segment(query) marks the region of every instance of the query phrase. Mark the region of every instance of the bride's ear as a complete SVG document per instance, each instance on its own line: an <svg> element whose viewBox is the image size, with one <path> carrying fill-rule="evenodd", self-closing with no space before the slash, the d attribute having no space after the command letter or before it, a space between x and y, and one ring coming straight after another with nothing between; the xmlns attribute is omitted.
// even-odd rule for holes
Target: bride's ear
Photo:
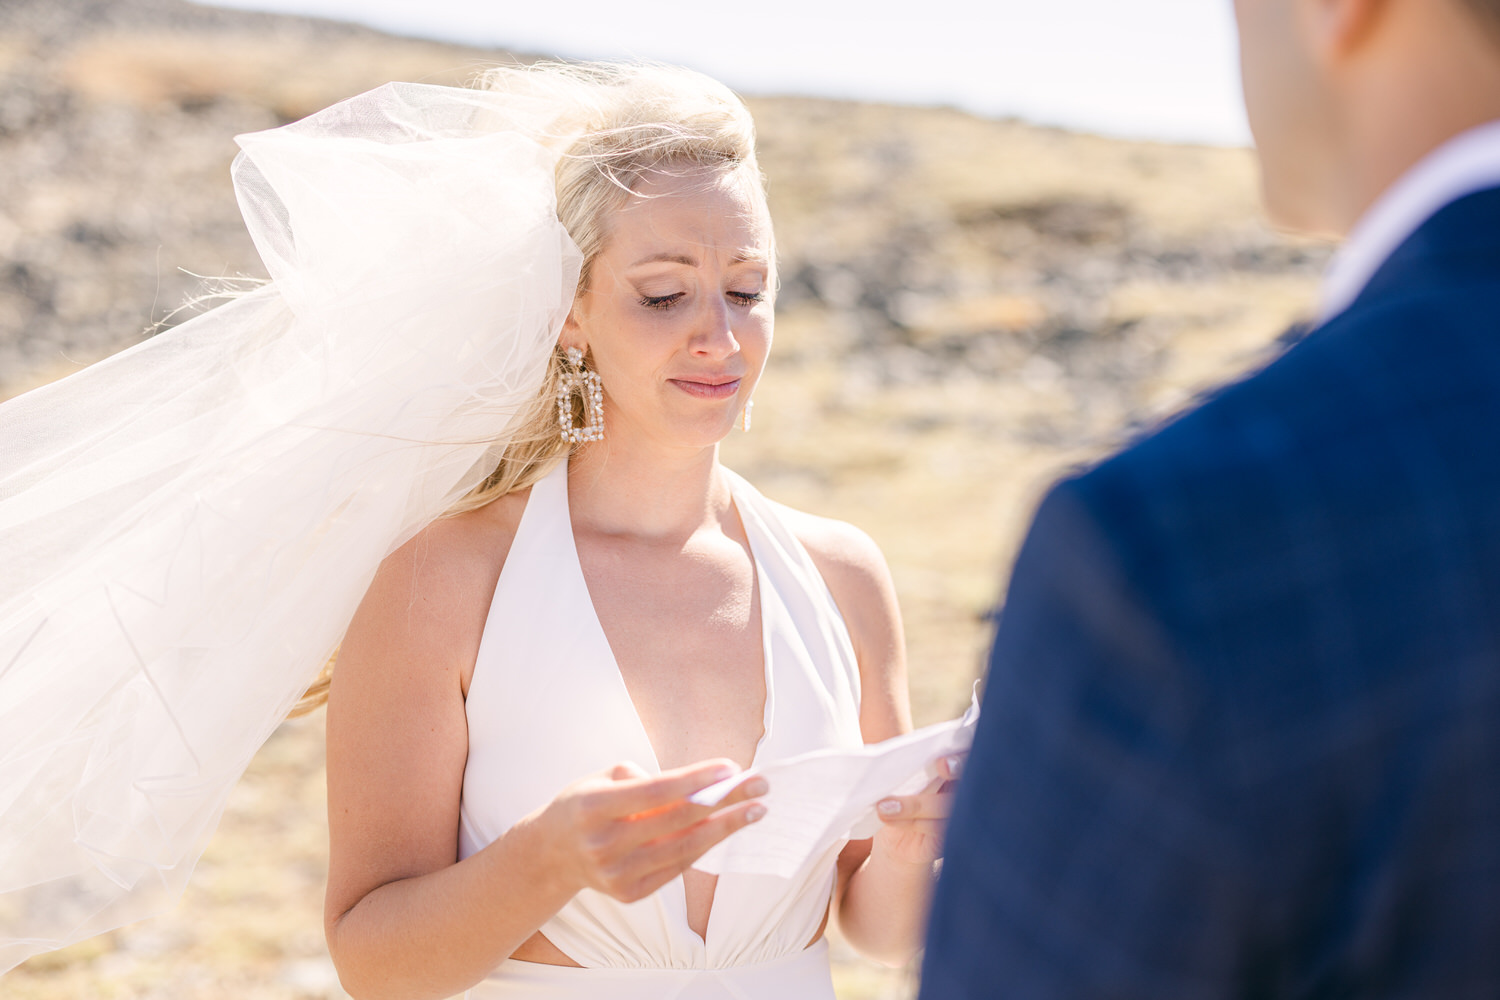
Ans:
<svg viewBox="0 0 1500 1000"><path fill-rule="evenodd" d="M579 307L576 299L568 313L558 337L557 344L560 348L566 350L571 347L577 347L586 352L587 344L578 316Z"/></svg>

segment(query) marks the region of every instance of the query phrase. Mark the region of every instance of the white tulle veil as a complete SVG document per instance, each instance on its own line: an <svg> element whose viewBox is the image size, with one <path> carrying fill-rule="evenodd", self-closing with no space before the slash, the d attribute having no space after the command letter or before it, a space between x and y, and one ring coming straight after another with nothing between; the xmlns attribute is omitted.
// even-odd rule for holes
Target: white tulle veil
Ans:
<svg viewBox="0 0 1500 1000"><path fill-rule="evenodd" d="M69 378L0 405L0 968L153 913L177 897L214 827L233 783L336 646L380 560L485 478L538 391L577 282L581 257L557 219L554 188L556 101L544 93L502 93L393 83L285 128L244 136L233 171L237 196L273 282Z"/></svg>

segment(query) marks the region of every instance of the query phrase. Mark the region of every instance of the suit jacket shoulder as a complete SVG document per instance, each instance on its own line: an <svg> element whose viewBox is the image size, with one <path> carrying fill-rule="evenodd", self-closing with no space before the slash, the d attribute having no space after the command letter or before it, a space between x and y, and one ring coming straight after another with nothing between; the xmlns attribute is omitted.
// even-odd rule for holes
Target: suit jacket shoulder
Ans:
<svg viewBox="0 0 1500 1000"><path fill-rule="evenodd" d="M1266 368L1220 391L1198 408L1063 487L1095 511L1141 586L1155 593L1164 613L1204 644L1236 648L1235 613L1263 619L1272 592L1287 605L1311 606L1357 580L1387 579L1386 600L1403 600L1398 582L1460 577L1473 584L1493 577L1500 478L1500 191L1465 198L1433 219L1402 247L1351 309L1297 344ZM1377 616L1379 595L1361 589L1362 617Z"/></svg>

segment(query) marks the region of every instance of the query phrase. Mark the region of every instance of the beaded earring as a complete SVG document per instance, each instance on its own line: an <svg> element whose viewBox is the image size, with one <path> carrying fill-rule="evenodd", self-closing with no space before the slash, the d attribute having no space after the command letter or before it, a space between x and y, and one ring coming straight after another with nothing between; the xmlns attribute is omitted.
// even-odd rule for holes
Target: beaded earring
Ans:
<svg viewBox="0 0 1500 1000"><path fill-rule="evenodd" d="M752 424L752 411L754 404L753 400L747 400L742 413L741 429L745 432L750 431Z"/></svg>
<svg viewBox="0 0 1500 1000"><path fill-rule="evenodd" d="M571 444L602 440L604 432L602 382L597 372L584 368L584 352L576 347L570 347L566 349L567 363L557 390L558 419L563 440ZM583 426L575 425L575 394L580 398L584 422Z"/></svg>

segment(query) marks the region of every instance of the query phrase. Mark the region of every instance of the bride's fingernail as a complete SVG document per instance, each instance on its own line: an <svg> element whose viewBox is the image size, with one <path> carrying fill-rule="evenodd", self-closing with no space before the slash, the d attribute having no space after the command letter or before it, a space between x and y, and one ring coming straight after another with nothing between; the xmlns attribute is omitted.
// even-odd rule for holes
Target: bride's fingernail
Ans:
<svg viewBox="0 0 1500 1000"><path fill-rule="evenodd" d="M888 799L880 801L877 805L877 809L880 814L886 816L894 816L899 815L902 809L902 803L895 799Z"/></svg>
<svg viewBox="0 0 1500 1000"><path fill-rule="evenodd" d="M945 758L946 765L951 777L956 778L960 776L964 762L962 755L952 755Z"/></svg>
<svg viewBox="0 0 1500 1000"><path fill-rule="evenodd" d="M767 781L762 778L753 778L744 784L743 789L746 796L751 798L758 797L767 793L769 789Z"/></svg>
<svg viewBox="0 0 1500 1000"><path fill-rule="evenodd" d="M763 805L757 804L747 809L746 814L747 822L757 822L765 816L767 810Z"/></svg>

